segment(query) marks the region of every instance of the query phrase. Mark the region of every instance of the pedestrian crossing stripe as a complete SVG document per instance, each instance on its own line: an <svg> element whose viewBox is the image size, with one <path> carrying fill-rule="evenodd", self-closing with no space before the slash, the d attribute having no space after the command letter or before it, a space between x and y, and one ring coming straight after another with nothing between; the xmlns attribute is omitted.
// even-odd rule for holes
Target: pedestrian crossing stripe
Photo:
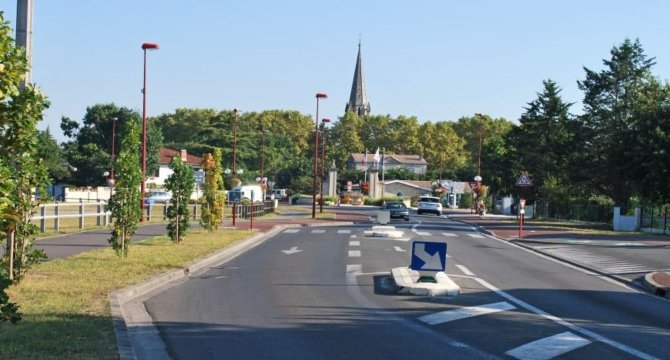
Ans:
<svg viewBox="0 0 670 360"><path fill-rule="evenodd" d="M565 258L569 260L609 274L615 275L652 272L654 269L641 265L622 260L609 256L590 253L582 248L574 248L568 245L555 245L551 246L539 246L535 248L539 250L560 258Z"/></svg>
<svg viewBox="0 0 670 360"><path fill-rule="evenodd" d="M515 305L505 302L499 302L485 305L466 307L444 311L419 317L419 320L430 325L438 325L447 322L498 312L516 309Z"/></svg>
<svg viewBox="0 0 670 360"><path fill-rule="evenodd" d="M454 233L442 233L443 236L450 237L455 237L458 235Z"/></svg>
<svg viewBox="0 0 670 360"><path fill-rule="evenodd" d="M321 234L325 233L325 230L323 229L315 229L310 232L313 234Z"/></svg>
<svg viewBox="0 0 670 360"><path fill-rule="evenodd" d="M336 232L339 234L347 234L351 233L351 230L345 230L341 229Z"/></svg>
<svg viewBox="0 0 670 360"><path fill-rule="evenodd" d="M428 232L416 231L414 232L419 236L432 236L432 234Z"/></svg>
<svg viewBox="0 0 670 360"><path fill-rule="evenodd" d="M287 229L283 231L285 232L283 233L293 234L297 233L301 230L299 229Z"/></svg>
<svg viewBox="0 0 670 360"><path fill-rule="evenodd" d="M466 234L470 237L475 238L483 238L483 236L479 234Z"/></svg>
<svg viewBox="0 0 670 360"><path fill-rule="evenodd" d="M570 332L564 332L559 334L537 340L523 345L508 351L504 354L520 359L548 360L584 346L590 344L590 341Z"/></svg>

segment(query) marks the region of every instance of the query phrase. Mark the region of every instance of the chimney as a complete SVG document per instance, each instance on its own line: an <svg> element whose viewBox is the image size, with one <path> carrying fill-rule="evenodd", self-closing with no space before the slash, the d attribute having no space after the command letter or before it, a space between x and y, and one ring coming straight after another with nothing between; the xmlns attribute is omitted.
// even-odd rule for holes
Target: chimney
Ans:
<svg viewBox="0 0 670 360"><path fill-rule="evenodd" d="M180 152L180 156L182 161L186 162L187 160L187 150L183 149Z"/></svg>

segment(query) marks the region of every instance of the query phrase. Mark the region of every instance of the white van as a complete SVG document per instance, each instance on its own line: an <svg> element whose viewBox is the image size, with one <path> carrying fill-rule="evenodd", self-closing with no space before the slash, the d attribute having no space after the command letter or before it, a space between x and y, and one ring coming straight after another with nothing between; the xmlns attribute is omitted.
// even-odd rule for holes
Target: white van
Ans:
<svg viewBox="0 0 670 360"><path fill-rule="evenodd" d="M240 185L229 191L228 192L228 196L227 198L229 202L236 203L240 202L243 199L248 199L254 203L263 201L263 193L262 188L258 185Z"/></svg>
<svg viewBox="0 0 670 360"><path fill-rule="evenodd" d="M286 198L287 196L287 189L273 189L272 192L273 195L274 193L274 198L280 200L282 200Z"/></svg>

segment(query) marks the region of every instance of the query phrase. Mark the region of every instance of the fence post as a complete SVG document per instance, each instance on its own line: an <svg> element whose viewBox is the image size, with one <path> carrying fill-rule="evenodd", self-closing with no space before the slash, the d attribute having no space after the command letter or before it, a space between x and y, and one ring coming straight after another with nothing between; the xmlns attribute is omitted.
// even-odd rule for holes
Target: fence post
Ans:
<svg viewBox="0 0 670 360"><path fill-rule="evenodd" d="M664 234L666 234L667 230L668 211L668 208L667 206L663 209L665 210L664 219Z"/></svg>
<svg viewBox="0 0 670 360"><path fill-rule="evenodd" d="M80 229L84 229L85 220L84 219L84 204L83 199L80 199L79 214L79 225Z"/></svg>
<svg viewBox="0 0 670 360"><path fill-rule="evenodd" d="M60 203L56 201L56 205L54 211L55 218L54 221L54 225L55 231L59 231L60 226L60 222L59 211Z"/></svg>
<svg viewBox="0 0 670 360"><path fill-rule="evenodd" d="M46 206L45 204L41 204L40 207L40 216L41 214L40 229L41 233L47 232L46 231L46 218L45 220L46 214Z"/></svg>
<svg viewBox="0 0 670 360"><path fill-rule="evenodd" d="M98 200L97 205L96 225L96 226L100 226L101 224L101 218L100 216L102 211L101 200Z"/></svg>

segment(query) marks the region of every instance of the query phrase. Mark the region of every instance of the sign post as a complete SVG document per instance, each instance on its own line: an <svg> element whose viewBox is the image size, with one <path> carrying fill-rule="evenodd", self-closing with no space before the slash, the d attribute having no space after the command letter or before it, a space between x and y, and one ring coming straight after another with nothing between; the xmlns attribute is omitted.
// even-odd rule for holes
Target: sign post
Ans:
<svg viewBox="0 0 670 360"><path fill-rule="evenodd" d="M525 213L525 204L526 200L524 199L520 199L520 208L519 213L520 215L519 220L520 218L519 227L519 239L521 239L523 235L523 224Z"/></svg>
<svg viewBox="0 0 670 360"><path fill-rule="evenodd" d="M521 239L523 234L523 224L525 213L525 204L526 200L520 197L519 202L519 239ZM515 185L517 187L525 188L533 186L532 181L528 176L527 172L524 172L518 179Z"/></svg>

